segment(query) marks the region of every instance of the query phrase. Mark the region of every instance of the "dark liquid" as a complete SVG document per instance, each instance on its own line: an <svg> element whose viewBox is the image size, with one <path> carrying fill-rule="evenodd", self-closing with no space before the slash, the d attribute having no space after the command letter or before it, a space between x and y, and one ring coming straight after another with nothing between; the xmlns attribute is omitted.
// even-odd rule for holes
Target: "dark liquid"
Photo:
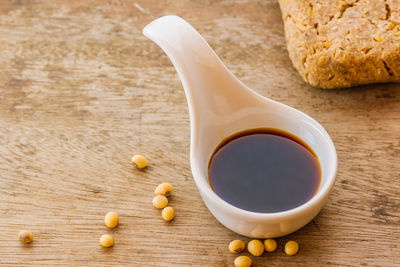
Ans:
<svg viewBox="0 0 400 267"><path fill-rule="evenodd" d="M223 200L239 208L250 211L264 213L270 213L288 210L300 206L312 198L319 188L321 177L321 170L319 160L311 148L299 138L283 130L266 128L267 129L254 129L240 132L224 140L216 149L209 162L209 181L212 188Z"/></svg>

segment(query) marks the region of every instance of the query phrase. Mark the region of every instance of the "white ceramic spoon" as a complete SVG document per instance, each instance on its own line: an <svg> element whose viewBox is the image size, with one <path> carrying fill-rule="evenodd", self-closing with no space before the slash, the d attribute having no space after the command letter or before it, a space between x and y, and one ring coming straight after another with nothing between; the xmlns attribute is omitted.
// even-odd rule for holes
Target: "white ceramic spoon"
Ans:
<svg viewBox="0 0 400 267"><path fill-rule="evenodd" d="M247 87L233 75L222 62L198 32L190 25L179 17L170 15L155 20L143 29L143 33L161 47L170 58L178 73L184 88L189 109L191 132L190 162L193 176L201 196L211 213L226 227L240 234L255 238L266 238L283 236L295 231L302 227L316 216L326 201L335 180L337 165L337 157L334 145L329 135L319 123L304 113L285 105L262 96ZM312 147L320 160L322 171L321 187L311 200L296 208L286 211L274 213L259 213L247 211L233 206L222 199L212 190L208 182L208 165L210 157L217 146L223 139L235 133L243 130L262 127L277 128L287 131L299 137Z"/></svg>

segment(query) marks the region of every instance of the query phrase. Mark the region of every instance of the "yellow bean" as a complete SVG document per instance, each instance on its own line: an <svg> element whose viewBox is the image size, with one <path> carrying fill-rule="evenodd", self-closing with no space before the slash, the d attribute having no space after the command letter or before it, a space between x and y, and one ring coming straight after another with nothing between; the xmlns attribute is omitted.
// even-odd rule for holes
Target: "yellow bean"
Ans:
<svg viewBox="0 0 400 267"><path fill-rule="evenodd" d="M234 263L235 267L250 267L252 263L252 260L247 256L241 256L237 257L234 261Z"/></svg>
<svg viewBox="0 0 400 267"><path fill-rule="evenodd" d="M233 253L238 253L242 252L245 248L245 243L241 240L234 240L229 243L229 251Z"/></svg>
<svg viewBox="0 0 400 267"><path fill-rule="evenodd" d="M162 211L162 218L166 221L170 221L174 218L175 214L174 215L174 210L173 208L168 206L169 207L165 207Z"/></svg>
<svg viewBox="0 0 400 267"><path fill-rule="evenodd" d="M168 205L168 200L165 196L161 195L158 195L154 197L152 201L154 207L159 209L164 208Z"/></svg>
<svg viewBox="0 0 400 267"><path fill-rule="evenodd" d="M299 249L299 244L295 241L288 241L285 245L285 253L290 256L297 254L297 253Z"/></svg>
<svg viewBox="0 0 400 267"><path fill-rule="evenodd" d="M261 256L263 254L264 250L264 246L262 242L258 240L252 240L248 243L247 247L247 250L254 256Z"/></svg>
<svg viewBox="0 0 400 267"><path fill-rule="evenodd" d="M159 195L170 196L172 194L173 188L171 184L166 182L163 182L157 186L155 190L155 194Z"/></svg>
<svg viewBox="0 0 400 267"><path fill-rule="evenodd" d="M18 235L18 238L21 242L28 243L32 242L33 238L33 233L31 231L27 230L21 230Z"/></svg>
<svg viewBox="0 0 400 267"><path fill-rule="evenodd" d="M110 228L114 228L118 225L119 221L119 217L117 213L115 212L108 212L105 216L104 221L106 226Z"/></svg>
<svg viewBox="0 0 400 267"><path fill-rule="evenodd" d="M113 246L114 242L114 238L110 235L109 234L105 234L101 236L99 241L101 246L108 248L109 247Z"/></svg>
<svg viewBox="0 0 400 267"><path fill-rule="evenodd" d="M137 166L137 167L141 169L146 167L148 163L148 162L147 158L141 155L134 155L131 160L131 162Z"/></svg>
<svg viewBox="0 0 400 267"><path fill-rule="evenodd" d="M272 252L276 250L277 246L277 242L273 239L268 239L264 240L264 243L265 251L270 252Z"/></svg>

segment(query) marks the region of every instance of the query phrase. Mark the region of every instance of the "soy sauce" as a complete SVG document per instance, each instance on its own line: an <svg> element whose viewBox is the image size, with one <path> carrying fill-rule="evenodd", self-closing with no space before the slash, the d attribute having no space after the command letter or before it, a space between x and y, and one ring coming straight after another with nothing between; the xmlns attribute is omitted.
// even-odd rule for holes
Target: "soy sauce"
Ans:
<svg viewBox="0 0 400 267"><path fill-rule="evenodd" d="M235 134L222 141L213 153L209 163L208 176L210 185L217 195L227 202L239 208L253 212L266 213L279 212L295 208L310 200L317 191L321 180L321 169L319 161L314 151L306 143L296 136L280 129L268 128L262 128L243 131Z"/></svg>

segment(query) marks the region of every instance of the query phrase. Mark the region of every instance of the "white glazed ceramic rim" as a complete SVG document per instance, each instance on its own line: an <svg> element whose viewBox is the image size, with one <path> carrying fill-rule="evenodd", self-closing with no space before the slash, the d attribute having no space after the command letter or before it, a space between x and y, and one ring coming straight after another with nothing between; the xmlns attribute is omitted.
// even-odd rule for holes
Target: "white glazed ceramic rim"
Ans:
<svg viewBox="0 0 400 267"><path fill-rule="evenodd" d="M276 220L280 220L302 214L311 208L318 205L322 206L320 202L324 200L330 192L335 182L337 170L337 155L335 147L331 138L324 128L315 120L305 113L285 105L286 107L300 112L317 126L320 132L327 143L329 158L331 158L329 172L324 175L325 183L319 187L317 192L310 200L295 208L279 212L271 213L262 213L245 210L235 206L229 203L224 200L214 192L208 182L208 177L204 177L207 179L196 179L195 177L201 177L201 174L194 175L195 180L197 185L203 189L202 191L217 205L230 214L237 215L250 220L262 221L274 219ZM195 155L191 154L191 166L196 163ZM267 98L252 91L258 96L269 100L281 105L283 104ZM194 168L192 168L192 172L195 172ZM194 133L192 131L192 138Z"/></svg>

